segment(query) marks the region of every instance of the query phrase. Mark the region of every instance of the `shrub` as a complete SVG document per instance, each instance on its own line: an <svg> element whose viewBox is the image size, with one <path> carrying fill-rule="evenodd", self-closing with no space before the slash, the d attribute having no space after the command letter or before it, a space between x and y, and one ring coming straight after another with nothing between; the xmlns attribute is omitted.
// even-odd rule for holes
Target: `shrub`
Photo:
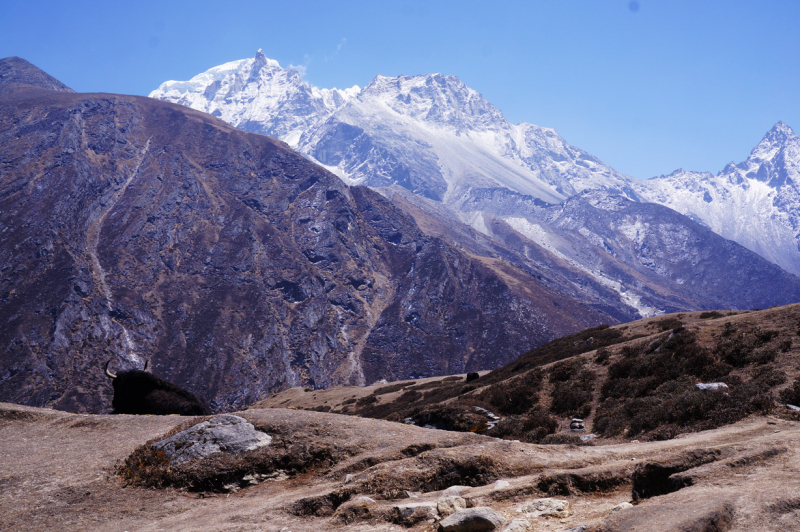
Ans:
<svg viewBox="0 0 800 532"><path fill-rule="evenodd" d="M581 367L585 365L585 360L581 358L574 358L568 360L562 361L555 364L548 370L548 375L551 382L561 382L570 380L580 371Z"/></svg>
<svg viewBox="0 0 800 532"><path fill-rule="evenodd" d="M608 365L610 357L610 353L606 348L602 348L597 350L595 357L595 363L602 365Z"/></svg>
<svg viewBox="0 0 800 532"><path fill-rule="evenodd" d="M723 317L723 314L717 311L707 311L709 312L704 312L699 315L700 320L701 319L713 319Z"/></svg>
<svg viewBox="0 0 800 532"><path fill-rule="evenodd" d="M549 434L554 433L558 426L557 420L553 417L543 408L538 406L521 415L509 416L503 419L491 430L487 434L491 436L509 439L518 439L525 442L532 443L536 443Z"/></svg>
<svg viewBox="0 0 800 532"><path fill-rule="evenodd" d="M505 415L519 415L525 412L538 403L539 398L538 394L543 377L541 370L536 369L527 372L520 376L499 383L486 386L484 391L480 393L479 398L489 404L499 413Z"/></svg>
<svg viewBox="0 0 800 532"><path fill-rule="evenodd" d="M673 329L683 329L683 322L677 317L672 317L670 318L666 318L652 322L651 322L650 326L656 327L661 331L665 331Z"/></svg>
<svg viewBox="0 0 800 532"><path fill-rule="evenodd" d="M794 382L791 387L784 389L780 394L780 401L783 403L791 404L796 406L800 406L800 376Z"/></svg>
<svg viewBox="0 0 800 532"><path fill-rule="evenodd" d="M474 406L458 403L447 403L449 404L431 406L423 409L419 412L411 416L415 424L421 426L430 426L437 429L464 432L483 432L486 427L486 421L485 416L479 414L475 411Z"/></svg>

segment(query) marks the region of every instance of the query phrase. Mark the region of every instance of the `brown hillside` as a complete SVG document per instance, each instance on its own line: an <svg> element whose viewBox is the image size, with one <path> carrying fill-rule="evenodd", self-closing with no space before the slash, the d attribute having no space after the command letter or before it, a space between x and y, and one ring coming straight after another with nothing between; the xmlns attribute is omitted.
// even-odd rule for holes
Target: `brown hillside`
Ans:
<svg viewBox="0 0 800 532"><path fill-rule="evenodd" d="M612 327L600 326L558 339L525 353L520 358L469 383L461 376L307 392L302 389L288 390L259 403L255 407L290 407L407 421L454 430L474 431L505 438L532 441L569 441L552 435L568 427L571 417L584 418L587 433L595 432L601 439L669 439L681 433L716 427L737 421L752 413L789 412L780 404L800 404L800 304L757 311L735 312L688 312L656 317ZM504 418L494 429L485 425L487 420L475 407L484 408ZM700 391L696 383L723 382L728 387L717 391Z"/></svg>

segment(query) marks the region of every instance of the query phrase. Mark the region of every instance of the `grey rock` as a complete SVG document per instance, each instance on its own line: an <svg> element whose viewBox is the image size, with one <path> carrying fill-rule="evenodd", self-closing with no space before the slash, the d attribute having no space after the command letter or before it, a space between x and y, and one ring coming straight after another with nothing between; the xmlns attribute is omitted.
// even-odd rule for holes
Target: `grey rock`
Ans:
<svg viewBox="0 0 800 532"><path fill-rule="evenodd" d="M457 511L462 509L466 509L467 505L464 498L457 496L448 496L440 499L437 504L438 513L443 516L447 516L451 515Z"/></svg>
<svg viewBox="0 0 800 532"><path fill-rule="evenodd" d="M724 383L718 382L713 383L696 383L696 389L705 391L709 390L713 391L723 389L727 389L728 385Z"/></svg>
<svg viewBox="0 0 800 532"><path fill-rule="evenodd" d="M530 522L525 519L518 518L513 520L504 528L502 532L526 532L530 527Z"/></svg>
<svg viewBox="0 0 800 532"><path fill-rule="evenodd" d="M442 520L439 525L439 532L475 532L494 531L505 524L505 519L496 511L488 507L476 507L457 511L452 515Z"/></svg>
<svg viewBox="0 0 800 532"><path fill-rule="evenodd" d="M224 414L193 426L186 430L172 436L153 445L154 449L164 452L167 459L174 464L179 464L192 460L199 459L214 453L221 452L236 454L269 445L272 439L269 435L256 430L251 423L239 416Z"/></svg>
<svg viewBox="0 0 800 532"><path fill-rule="evenodd" d="M550 498L543 498L527 502L518 508L518 511L534 516L564 518L568 517L570 505L568 501Z"/></svg>
<svg viewBox="0 0 800 532"><path fill-rule="evenodd" d="M580 440L583 441L591 440L592 439L597 438L597 435L595 434L588 434L580 436Z"/></svg>
<svg viewBox="0 0 800 532"><path fill-rule="evenodd" d="M464 491L469 489L469 486L455 485L450 487L449 487L443 491L444 496L459 495Z"/></svg>
<svg viewBox="0 0 800 532"><path fill-rule="evenodd" d="M587 530L587 526L579 526L561 531L562 532L584 532Z"/></svg>
<svg viewBox="0 0 800 532"><path fill-rule="evenodd" d="M628 502L623 502L613 507L609 510L609 514L611 514L619 511L628 509L633 508L633 504L632 504Z"/></svg>
<svg viewBox="0 0 800 532"><path fill-rule="evenodd" d="M800 411L800 407L794 405L788 404L784 405L791 410L796 411Z"/></svg>
<svg viewBox="0 0 800 532"><path fill-rule="evenodd" d="M397 505L392 508L392 522L408 527L425 520L434 519L439 517L437 506L437 502L417 502Z"/></svg>

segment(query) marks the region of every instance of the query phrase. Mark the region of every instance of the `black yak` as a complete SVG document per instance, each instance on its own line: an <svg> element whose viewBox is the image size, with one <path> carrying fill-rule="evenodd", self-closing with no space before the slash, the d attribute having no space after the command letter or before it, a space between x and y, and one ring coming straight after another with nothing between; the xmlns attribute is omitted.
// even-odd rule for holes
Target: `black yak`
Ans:
<svg viewBox="0 0 800 532"><path fill-rule="evenodd" d="M110 359L106 364L104 369L107 376L112 379L112 384L114 389L113 408L112 414L157 415L167 415L174 414L190 416L197 415L211 415L210 409L204 401L190 392L179 387L146 371L148 363L146 362L143 370L134 370L126 371L115 374L108 370Z"/></svg>

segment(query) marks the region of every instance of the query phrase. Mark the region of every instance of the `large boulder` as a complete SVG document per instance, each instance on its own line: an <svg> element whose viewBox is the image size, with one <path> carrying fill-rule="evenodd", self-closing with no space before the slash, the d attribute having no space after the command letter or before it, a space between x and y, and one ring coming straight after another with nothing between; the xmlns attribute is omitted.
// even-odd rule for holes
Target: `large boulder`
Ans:
<svg viewBox="0 0 800 532"><path fill-rule="evenodd" d="M441 521L439 527L439 532L487 532L497 530L505 524L505 519L496 511L488 507L476 507L458 511Z"/></svg>
<svg viewBox="0 0 800 532"><path fill-rule="evenodd" d="M214 453L221 452L236 454L262 447L270 444L272 439L269 435L256 430L252 424L242 417L228 414L223 414L193 426L188 429L154 444L153 448L163 452L168 460L175 465L192 460L199 459Z"/></svg>

